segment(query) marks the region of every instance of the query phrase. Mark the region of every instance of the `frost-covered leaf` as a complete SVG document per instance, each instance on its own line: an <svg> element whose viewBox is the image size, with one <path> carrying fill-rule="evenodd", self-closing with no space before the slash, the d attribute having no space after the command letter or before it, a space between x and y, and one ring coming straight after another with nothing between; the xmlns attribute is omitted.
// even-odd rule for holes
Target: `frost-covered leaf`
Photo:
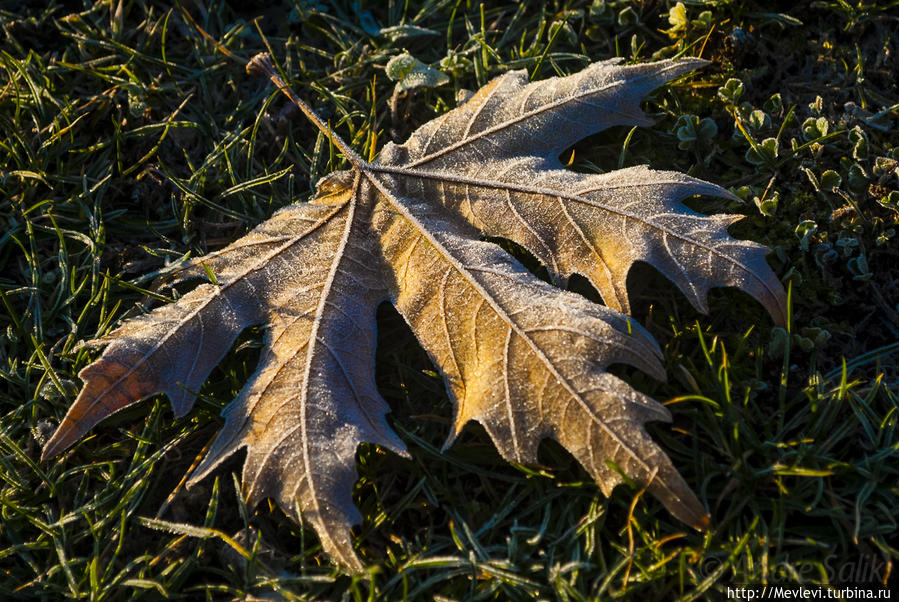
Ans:
<svg viewBox="0 0 899 602"><path fill-rule="evenodd" d="M388 63L386 67L387 76L393 81L397 82L395 89L399 93L422 87L435 87L449 82L449 77L440 71L429 66L405 52L392 58Z"/></svg>
<svg viewBox="0 0 899 602"><path fill-rule="evenodd" d="M195 484L237 449L246 449L242 486L250 504L272 497L294 520L307 519L334 560L349 570L362 571L349 530L362 519L352 503L356 447L365 440L405 455L405 446L383 418L389 409L374 386L375 310L384 299L395 305L442 374L456 411L448 445L469 420L480 421L505 459L521 463L535 462L540 440L553 437L575 456L607 494L626 477L654 494L678 518L699 529L709 523L703 506L643 427L648 420L670 421L669 411L605 370L612 363L624 363L664 379L660 350L647 331L627 317L626 277L634 261L647 261L672 280L698 309L706 311L706 293L713 286L737 286L757 298L779 324L785 323L785 294L764 260L765 247L729 237L725 230L739 215L701 216L680 203L692 195L731 196L723 188L681 174L636 167L600 175L571 173L559 163L558 153L587 135L615 125L647 125L638 103L650 90L705 63L693 58L630 67L606 60L571 76L530 83L525 72L511 72L494 80L457 108L420 127L404 145L387 144L377 161L365 162L338 138L331 138L353 167L321 180L315 199L286 208L230 246L184 265L174 278L206 280L176 302L126 322L96 344L107 345L101 357L79 373L85 385L44 452L45 459L60 453L106 416L151 394L166 392L178 417L190 410L196 392L242 330L255 323L268 326L257 372L224 411L225 424L190 480ZM484 236L511 238L542 260L558 285L574 272L587 276L606 300L606 308L536 278L497 245L481 241ZM250 61L289 94L266 56ZM401 79L419 67L412 57L396 67ZM306 105L295 102L325 134L331 131Z"/></svg>

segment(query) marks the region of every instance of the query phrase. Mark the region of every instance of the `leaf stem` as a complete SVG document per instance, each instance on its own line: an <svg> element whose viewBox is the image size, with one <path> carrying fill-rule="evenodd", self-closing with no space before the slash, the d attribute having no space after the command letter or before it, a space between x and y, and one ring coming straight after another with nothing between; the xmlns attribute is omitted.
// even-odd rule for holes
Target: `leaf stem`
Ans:
<svg viewBox="0 0 899 602"><path fill-rule="evenodd" d="M311 107L302 100L289 88L275 68L272 58L268 53L259 53L248 61L246 69L249 74L260 72L264 73L304 114L317 128L321 130L355 167L360 167L367 164L345 141L332 132L329 124L324 121L313 111Z"/></svg>

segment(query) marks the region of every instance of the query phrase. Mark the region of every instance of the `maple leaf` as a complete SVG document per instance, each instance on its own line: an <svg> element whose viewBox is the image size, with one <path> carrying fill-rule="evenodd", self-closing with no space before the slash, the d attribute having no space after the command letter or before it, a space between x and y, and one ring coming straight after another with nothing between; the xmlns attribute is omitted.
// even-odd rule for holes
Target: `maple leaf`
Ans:
<svg viewBox="0 0 899 602"><path fill-rule="evenodd" d="M329 556L349 570L363 570L353 549L350 527L362 520L352 501L357 445L369 441L406 456L406 447L384 419L389 410L374 381L376 307L385 299L394 304L443 376L456 413L447 446L470 419L481 422L505 460L534 464L540 440L553 437L579 460L607 496L625 475L655 495L677 518L700 529L710 521L702 505L643 427L648 420L671 421L668 409L604 370L612 363L627 363L663 380L660 349L647 331L620 312L629 310L625 279L634 260L646 261L672 280L699 310L706 311L706 293L712 286L736 286L758 299L780 325L785 321L785 296L781 285L764 260L765 246L730 238L725 229L740 216L697 214L680 203L691 195L731 196L724 188L680 174L635 167L604 174L577 174L564 169L557 156L582 137L612 126L648 124L638 103L651 90L706 63L696 58L629 66L610 61L596 63L574 75L530 83L525 72L510 72L492 81L461 106L420 127L404 145L387 144L376 161L366 163L339 138L331 137L353 168L323 178L312 201L288 206L229 247L189 262L178 271L176 281L215 275L176 302L129 321L93 343L107 346L100 358L80 371L84 387L44 450L44 460L60 453L108 415L155 393L166 392L178 417L189 411L198 389L244 328L258 323L267 326L258 369L223 413L225 424L190 480L195 484L238 448L247 450L241 483L250 505L271 497L295 520L311 523ZM587 276L603 297L606 307L536 278L497 245L479 240L483 235L513 239L545 263L556 285L575 272ZM284 85L267 55L259 55L247 66L264 72L329 136L329 127Z"/></svg>

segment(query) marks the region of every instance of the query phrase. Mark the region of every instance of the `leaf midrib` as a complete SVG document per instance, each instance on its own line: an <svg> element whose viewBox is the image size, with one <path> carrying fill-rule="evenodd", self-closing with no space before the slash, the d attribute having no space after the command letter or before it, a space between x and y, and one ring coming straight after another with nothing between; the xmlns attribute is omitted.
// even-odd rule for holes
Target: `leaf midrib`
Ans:
<svg viewBox="0 0 899 602"><path fill-rule="evenodd" d="M436 152L413 161L408 167L415 167L423 165L490 135L524 121L532 117L557 108L571 102L577 102L586 97L620 87L628 86L657 75L663 74L681 65L675 63L659 71L628 80L619 80L605 86L590 89L584 92L560 99L546 104L475 134L471 137L460 140ZM496 86L491 92L470 120L465 133L469 131L474 119L482 113L483 108L494 92L500 86ZM624 114L624 112L610 107L605 107L609 113ZM528 86L524 86L519 90L522 91Z"/></svg>
<svg viewBox="0 0 899 602"><path fill-rule="evenodd" d="M700 248L730 264L734 265L753 276L773 298L777 299L777 294L765 280L743 263L724 254L715 247L681 234L672 229L655 223L639 215L578 196L549 188L523 185L457 175L444 172L432 172L401 167L367 164L364 171L390 174L413 178L419 178L465 185L561 198L574 202L584 204L643 224L647 227L666 234L686 243ZM638 183L619 186L651 186L673 182L658 181L650 183Z"/></svg>

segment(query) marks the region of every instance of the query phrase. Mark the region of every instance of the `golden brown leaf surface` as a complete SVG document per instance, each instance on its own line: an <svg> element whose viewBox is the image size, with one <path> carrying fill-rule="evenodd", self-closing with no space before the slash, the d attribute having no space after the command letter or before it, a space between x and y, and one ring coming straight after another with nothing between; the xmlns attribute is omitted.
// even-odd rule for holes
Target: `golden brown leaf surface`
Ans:
<svg viewBox="0 0 899 602"><path fill-rule="evenodd" d="M387 145L376 162L364 162L337 139L354 168L325 177L314 200L287 207L227 248L184 265L177 278L203 278L209 269L216 277L175 302L128 321L96 343L108 345L99 359L80 372L85 386L44 451L44 459L62 452L106 416L147 396L166 392L178 417L190 409L196 392L244 328L258 323L268 326L257 372L224 411L225 424L190 482L203 478L236 449L247 449L242 485L250 504L272 497L294 520L307 519L336 563L356 572L363 568L353 549L350 527L362 520L352 503L356 447L367 441L406 455L405 446L384 420L388 407L374 386L375 308L386 299L395 305L444 377L456 413L448 444L469 420L480 421L506 460L533 464L540 440L554 437L588 470L606 496L623 478L619 470L655 495L676 517L699 529L709 524L706 511L663 452L643 430L645 421L671 419L667 409L604 370L612 363L625 363L664 379L660 350L648 332L628 318L627 273L635 261L647 261L672 280L698 309L705 311L708 288L735 285L757 298L779 324L785 322L785 298L781 284L764 261L765 247L731 238L725 230L738 216L703 216L684 207L680 201L698 194L728 196L721 187L680 174L639 167L589 175L566 171L557 155L582 137L611 126L646 124L638 103L652 89L703 64L696 58L634 66L599 62L573 75L528 84L525 72L511 72L491 82L460 107L420 127L404 145ZM527 248L545 264L557 285L576 272L588 277L606 301L607 308L537 279L499 246L479 240L484 236L509 238ZM264 58L253 61L279 83Z"/></svg>

